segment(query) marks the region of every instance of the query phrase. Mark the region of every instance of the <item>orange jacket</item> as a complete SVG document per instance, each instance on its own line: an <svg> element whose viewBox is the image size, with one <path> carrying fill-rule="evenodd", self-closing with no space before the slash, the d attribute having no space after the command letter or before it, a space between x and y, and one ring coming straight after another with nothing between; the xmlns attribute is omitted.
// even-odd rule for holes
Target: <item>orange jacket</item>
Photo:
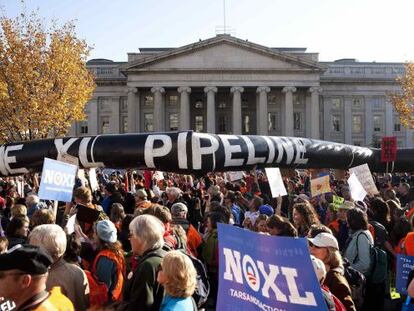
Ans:
<svg viewBox="0 0 414 311"><path fill-rule="evenodd" d="M190 224L188 228L187 235L187 248L194 257L197 257L197 248L201 245L202 241L202 237L201 236L195 228Z"/></svg>
<svg viewBox="0 0 414 311"><path fill-rule="evenodd" d="M112 300L113 302L122 300L121 299L122 292L124 281L124 277L126 273L126 266L124 257L117 256L113 251L107 249L103 249L105 250L100 251L94 260L91 271L95 276L96 274L96 266L98 261L100 257L106 257L113 261L116 264L117 282L112 292Z"/></svg>
<svg viewBox="0 0 414 311"><path fill-rule="evenodd" d="M402 243L400 247L401 253L409 256L414 256L414 232L409 232L405 238L404 242Z"/></svg>
<svg viewBox="0 0 414 311"><path fill-rule="evenodd" d="M74 308L72 303L66 296L61 293L60 287L53 287L50 292L50 296L46 299L39 305L35 308L31 310L34 311L48 311L52 310L61 311L74 311Z"/></svg>

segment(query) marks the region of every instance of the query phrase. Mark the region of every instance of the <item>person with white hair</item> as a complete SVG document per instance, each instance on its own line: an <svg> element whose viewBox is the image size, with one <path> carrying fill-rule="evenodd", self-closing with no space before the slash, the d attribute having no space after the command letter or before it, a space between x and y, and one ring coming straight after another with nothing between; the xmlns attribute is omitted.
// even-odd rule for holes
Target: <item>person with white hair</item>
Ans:
<svg viewBox="0 0 414 311"><path fill-rule="evenodd" d="M46 289L49 290L57 286L61 288L63 294L69 298L73 304L76 310L86 310L89 306L89 285L86 274L84 272L81 268L74 264L68 263L63 259L67 244L66 234L60 226L53 224L45 224L34 228L29 237L29 244L43 248L49 254L53 261L49 271L49 275L46 284Z"/></svg>
<svg viewBox="0 0 414 311"><path fill-rule="evenodd" d="M138 266L135 271L131 272L128 276L124 288L123 295L122 310L159 310L164 296L164 290L157 280L157 272L162 260L166 253L162 248L164 244L163 236L165 231L163 223L153 215L140 215L133 220L130 224L130 238L132 250L134 255L138 256Z"/></svg>
<svg viewBox="0 0 414 311"><path fill-rule="evenodd" d="M166 204L169 209L171 209L172 205L179 202L183 202L182 197L181 199L182 190L176 187L168 187L166 190L166 192L168 200Z"/></svg>

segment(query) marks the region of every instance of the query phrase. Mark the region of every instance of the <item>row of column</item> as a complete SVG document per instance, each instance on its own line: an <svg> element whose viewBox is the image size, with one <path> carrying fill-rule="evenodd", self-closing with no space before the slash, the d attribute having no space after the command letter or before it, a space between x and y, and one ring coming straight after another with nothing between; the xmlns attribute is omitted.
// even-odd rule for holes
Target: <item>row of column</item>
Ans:
<svg viewBox="0 0 414 311"><path fill-rule="evenodd" d="M257 112L258 116L257 135L268 135L268 94L272 88L266 86L261 86L256 89L258 96ZM140 126L140 115L139 93L137 88L128 88L128 132L139 132ZM150 89L154 96L154 131L160 132L165 131L165 109L163 101L163 95L166 90L162 87L154 87ZM319 138L319 95L322 89L319 87L310 87L308 91L311 93L310 111L310 115L306 122L310 122L310 138ZM294 136L293 111L293 94L297 90L294 86L283 87L282 91L285 95L284 120L283 136ZM232 134L242 134L242 95L244 88L236 85L229 90L232 95L233 104L232 108L233 126ZM215 133L216 129L216 109L215 98L218 88L214 86L208 86L203 89L207 97L206 112L207 124L206 131L209 133ZM191 87L179 87L178 90L180 94L180 130L186 130L190 129L190 99Z"/></svg>

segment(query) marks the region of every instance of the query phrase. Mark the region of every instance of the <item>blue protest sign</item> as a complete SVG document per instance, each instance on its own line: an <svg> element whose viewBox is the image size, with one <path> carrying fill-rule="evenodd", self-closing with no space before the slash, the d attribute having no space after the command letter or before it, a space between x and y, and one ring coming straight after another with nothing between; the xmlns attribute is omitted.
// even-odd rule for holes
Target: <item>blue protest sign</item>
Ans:
<svg viewBox="0 0 414 311"><path fill-rule="evenodd" d="M75 182L75 178L77 170L77 166L63 162L58 161L47 158L45 158L42 173L40 186L39 191L39 198L41 199L56 200L60 201L69 202L72 200L72 195L73 189Z"/></svg>
<svg viewBox="0 0 414 311"><path fill-rule="evenodd" d="M407 286L408 276L410 272L414 266L414 256L400 255L401 254L397 255L396 284L396 289L398 293L403 294L407 294Z"/></svg>
<svg viewBox="0 0 414 311"><path fill-rule="evenodd" d="M217 310L299 310L326 310L326 304L322 295L321 289L312 265L306 239L270 236L260 234L228 225L218 224L219 252L219 289L217 305Z"/></svg>

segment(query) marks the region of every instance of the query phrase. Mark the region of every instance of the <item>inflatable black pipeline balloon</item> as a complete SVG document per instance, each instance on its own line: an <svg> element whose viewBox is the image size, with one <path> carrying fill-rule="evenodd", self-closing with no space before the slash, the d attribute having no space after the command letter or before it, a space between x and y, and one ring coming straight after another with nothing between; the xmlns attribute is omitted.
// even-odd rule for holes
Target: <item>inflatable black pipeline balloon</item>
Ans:
<svg viewBox="0 0 414 311"><path fill-rule="evenodd" d="M200 174L212 171L227 171L248 170L254 167L323 168L345 169L367 163L373 172L385 172L387 163L380 163L380 150L304 138L249 135L219 135L185 131L180 132L133 134L103 135L74 138L69 137L12 143L0 146L0 175L5 176L41 171L43 163L45 157L55 159L63 155L70 155L79 159L79 166L85 168L97 167L153 169L170 172ZM414 171L413 149L400 149L397 154L397 160L389 166L388 171Z"/></svg>

